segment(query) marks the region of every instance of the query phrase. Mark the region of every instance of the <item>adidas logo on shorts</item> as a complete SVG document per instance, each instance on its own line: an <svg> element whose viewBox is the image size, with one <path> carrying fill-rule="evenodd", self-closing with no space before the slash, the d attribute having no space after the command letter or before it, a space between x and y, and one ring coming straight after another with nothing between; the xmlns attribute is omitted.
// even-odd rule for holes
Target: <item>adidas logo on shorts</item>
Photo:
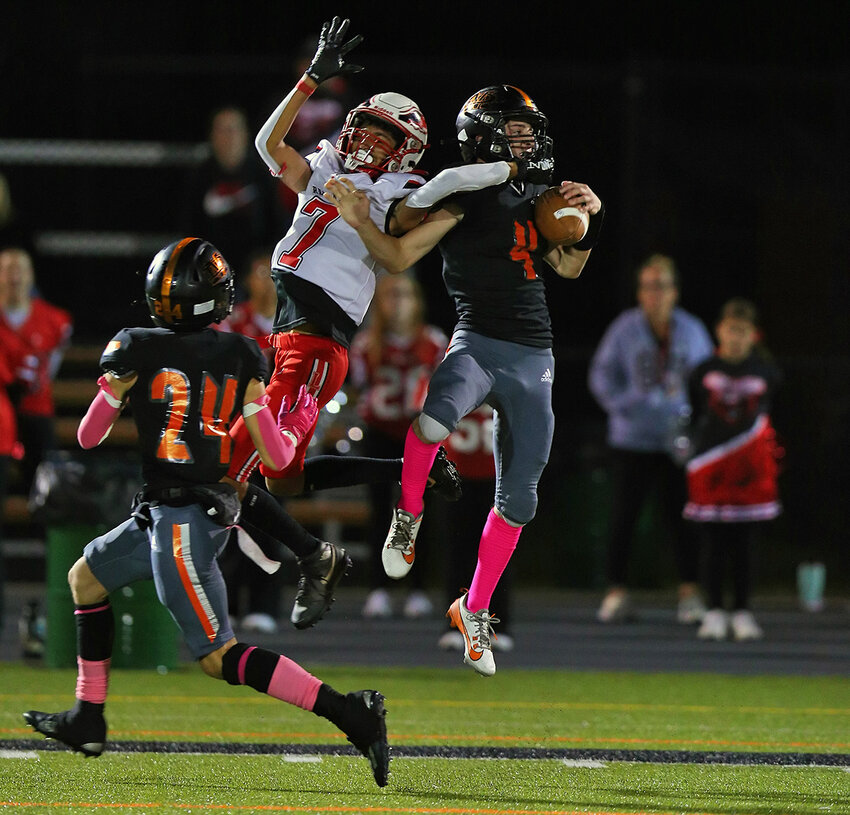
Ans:
<svg viewBox="0 0 850 815"><path fill-rule="evenodd" d="M548 367L542 376L540 381L544 383L549 382L550 384L553 380L551 371Z"/></svg>

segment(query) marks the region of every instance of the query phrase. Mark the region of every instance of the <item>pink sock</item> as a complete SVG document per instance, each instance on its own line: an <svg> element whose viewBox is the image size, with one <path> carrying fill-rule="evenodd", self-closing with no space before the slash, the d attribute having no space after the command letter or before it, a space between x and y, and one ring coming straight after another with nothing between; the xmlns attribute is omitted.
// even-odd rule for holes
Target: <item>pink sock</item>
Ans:
<svg viewBox="0 0 850 815"><path fill-rule="evenodd" d="M477 567L467 597L466 604L469 611L474 613L481 609L489 609L492 595L516 547L522 528L509 525L491 509L484 527L479 545Z"/></svg>
<svg viewBox="0 0 850 815"><path fill-rule="evenodd" d="M111 659L97 661L85 660L78 656L77 660L78 668L78 675L76 687L76 698L83 701L99 704L105 703L107 693Z"/></svg>
<svg viewBox="0 0 850 815"><path fill-rule="evenodd" d="M314 707L321 681L309 673L296 663L285 656L281 655L268 687L267 694L273 697L292 704L309 711Z"/></svg>
<svg viewBox="0 0 850 815"><path fill-rule="evenodd" d="M401 483L401 496L397 507L418 517L422 512L424 506L423 497L429 474L439 448L439 443L428 443L420 440L411 427L408 431L405 442L404 455Z"/></svg>

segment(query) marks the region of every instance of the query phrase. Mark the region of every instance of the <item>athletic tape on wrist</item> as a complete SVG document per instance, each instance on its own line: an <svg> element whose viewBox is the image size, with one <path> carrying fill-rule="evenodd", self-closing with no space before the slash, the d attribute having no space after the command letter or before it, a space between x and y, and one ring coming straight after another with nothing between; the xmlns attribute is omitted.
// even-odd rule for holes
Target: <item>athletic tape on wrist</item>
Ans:
<svg viewBox="0 0 850 815"><path fill-rule="evenodd" d="M296 86L296 90L301 92L308 96L312 95L316 89L305 82L303 78L297 82Z"/></svg>

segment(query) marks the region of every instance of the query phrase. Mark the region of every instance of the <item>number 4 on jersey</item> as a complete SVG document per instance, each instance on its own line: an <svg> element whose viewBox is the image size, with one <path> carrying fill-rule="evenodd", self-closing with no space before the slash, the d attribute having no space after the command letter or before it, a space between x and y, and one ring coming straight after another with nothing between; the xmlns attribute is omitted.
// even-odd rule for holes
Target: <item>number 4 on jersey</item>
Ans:
<svg viewBox="0 0 850 815"><path fill-rule="evenodd" d="M536 250L538 246L538 233L530 219L523 224L518 221L514 221L514 245L510 253L512 260L522 263L526 280L532 280L537 278L530 253Z"/></svg>

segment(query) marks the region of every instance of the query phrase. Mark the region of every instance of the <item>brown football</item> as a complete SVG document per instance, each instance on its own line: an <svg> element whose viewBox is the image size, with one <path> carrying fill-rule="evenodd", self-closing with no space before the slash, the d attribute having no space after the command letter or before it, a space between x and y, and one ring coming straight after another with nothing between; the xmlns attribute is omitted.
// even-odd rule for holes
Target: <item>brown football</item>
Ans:
<svg viewBox="0 0 850 815"><path fill-rule="evenodd" d="M586 211L573 207L568 206L561 194L558 187L550 187L538 196L535 203L534 219L537 229L550 243L562 246L570 246L581 240L586 233L589 221L589 217Z"/></svg>

